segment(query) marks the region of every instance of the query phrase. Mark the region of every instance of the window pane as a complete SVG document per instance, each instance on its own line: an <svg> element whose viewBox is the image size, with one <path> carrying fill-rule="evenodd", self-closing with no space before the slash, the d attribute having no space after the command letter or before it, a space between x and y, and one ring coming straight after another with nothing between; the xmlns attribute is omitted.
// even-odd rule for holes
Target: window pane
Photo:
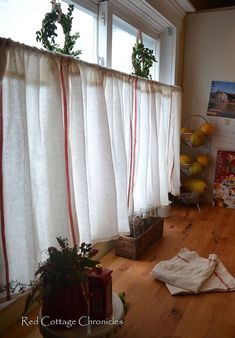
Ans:
<svg viewBox="0 0 235 338"><path fill-rule="evenodd" d="M132 64L131 60L132 50L134 43L136 42L137 30L120 19L114 16L113 18L112 35L112 68L129 74L132 73Z"/></svg>
<svg viewBox="0 0 235 338"><path fill-rule="evenodd" d="M113 15L112 38L112 68L126 73L131 74L133 70L132 67L132 62L131 60L133 47L136 41L138 30L132 26L128 24L119 18ZM159 80L159 51L160 45L158 41L143 33L143 42L145 47L153 50L155 57L158 62L154 64L150 71L153 80Z"/></svg>
<svg viewBox="0 0 235 338"><path fill-rule="evenodd" d="M52 4L51 4L50 0L0 0L0 35L6 38L10 38L15 41L42 48L41 43L36 42L36 31L41 29L43 17L44 19L46 13L51 11ZM75 7L73 13L73 25L72 32L78 31L80 34L80 38L78 38L75 49L81 49L82 51L80 58L89 62L97 62L97 48L96 44L97 38L97 16L91 12L79 9ZM63 38L62 29L60 25L57 26L58 36L57 42L62 46L63 42ZM61 1L61 6L64 13L67 12L68 5Z"/></svg>
<svg viewBox="0 0 235 338"><path fill-rule="evenodd" d="M159 80L159 74L160 56L160 41L158 40L156 40L145 34L143 34L143 42L145 47L150 49L154 51L153 52L157 61L156 63L155 61L150 71L150 73L153 79L157 81Z"/></svg>
<svg viewBox="0 0 235 338"><path fill-rule="evenodd" d="M74 50L82 50L82 54L80 55L80 59L93 63L97 63L97 15L91 12L86 11L81 8L74 7L73 15L73 19L72 32L79 32L80 36L77 41L75 45ZM68 6L66 3L62 3L62 9L65 14Z"/></svg>
<svg viewBox="0 0 235 338"><path fill-rule="evenodd" d="M1 37L10 38L13 40L33 46L41 47L41 44L36 43L36 31L40 29L42 20L47 12L51 10L51 5L50 1L46 0L21 0L23 1L15 0L0 0L0 31Z"/></svg>

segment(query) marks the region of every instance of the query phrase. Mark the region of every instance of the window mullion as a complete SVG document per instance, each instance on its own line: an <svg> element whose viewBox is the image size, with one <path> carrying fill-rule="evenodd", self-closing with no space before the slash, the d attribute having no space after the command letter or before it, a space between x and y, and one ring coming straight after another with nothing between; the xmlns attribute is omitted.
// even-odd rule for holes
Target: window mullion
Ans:
<svg viewBox="0 0 235 338"><path fill-rule="evenodd" d="M165 32L161 34L161 38L160 42L161 46L160 51L160 55L161 63L159 77L160 82L162 82L168 84L174 84L175 82L175 73L176 51L176 29L172 27L167 27L169 28L165 30Z"/></svg>
<svg viewBox="0 0 235 338"><path fill-rule="evenodd" d="M103 66L105 66L111 68L112 45L112 12L108 1L104 1L99 4L98 32L98 56L99 64Z"/></svg>

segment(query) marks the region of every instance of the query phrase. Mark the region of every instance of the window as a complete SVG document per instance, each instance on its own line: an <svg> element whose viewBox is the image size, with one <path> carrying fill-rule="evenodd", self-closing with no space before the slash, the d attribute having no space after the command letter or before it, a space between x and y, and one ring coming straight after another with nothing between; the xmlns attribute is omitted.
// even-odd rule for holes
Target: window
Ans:
<svg viewBox="0 0 235 338"><path fill-rule="evenodd" d="M82 51L80 58L85 61L95 63L130 74L133 72L131 58L133 46L136 40L138 29L141 29L143 33L143 40L145 47L153 50L157 61L150 70L152 79L158 81L169 84L175 84L175 73L177 54L176 43L179 29L172 25L169 20L164 18L164 16L150 5L147 1L137 0L111 0L107 1L93 0L56 0L60 1L63 11L67 13L67 3L74 3L75 7L73 13L73 32L79 32L80 36L76 43L75 48ZM25 44L42 48L41 43L36 43L36 31L41 28L41 23L46 13L51 11L51 0L0 0L0 36L14 40ZM59 41L63 39L62 28L58 25L58 45L63 46L63 41Z"/></svg>
<svg viewBox="0 0 235 338"><path fill-rule="evenodd" d="M93 13L90 11L86 10L79 6L74 8L73 15L73 32L79 32L80 36L77 41L75 46L75 50L77 49L81 49L82 53L80 56L81 59L92 63L97 63L97 14ZM67 4L63 2L62 5L62 9L64 13L67 11Z"/></svg>
<svg viewBox="0 0 235 338"><path fill-rule="evenodd" d="M112 27L112 68L129 74L133 72L131 58L132 54L132 50L135 43L138 32L138 29L130 25L122 20L116 16L113 16ZM151 72L152 79L159 80L159 49L160 45L159 41L152 38L146 34L143 33L143 42L146 48L153 50L155 56L157 61L151 69L150 74Z"/></svg>
<svg viewBox="0 0 235 338"><path fill-rule="evenodd" d="M160 57L160 41L158 40L156 40L147 35L143 33L143 42L145 47L150 49L154 51L153 52L155 56L157 62L154 63L152 68L149 70L153 80L159 81L159 75Z"/></svg>
<svg viewBox="0 0 235 338"><path fill-rule="evenodd" d="M112 68L123 72L130 73L132 72L132 61L131 63L132 47L136 41L137 29L126 23L117 17L113 15L112 34Z"/></svg>
<svg viewBox="0 0 235 338"><path fill-rule="evenodd" d="M23 0L19 2L18 0L0 0L0 31L1 37L10 38L13 40L33 46L41 47L41 45L36 42L36 36L35 32L40 29L42 20L47 12L51 11L51 3L47 0L36 0L32 1L28 0Z"/></svg>
<svg viewBox="0 0 235 338"><path fill-rule="evenodd" d="M36 42L36 31L40 29L42 21L46 13L51 11L51 4L50 0L21 0L20 2L17 0L0 0L0 35L6 38L10 38L15 41L42 48L41 43ZM77 41L75 48L83 50L80 59L90 62L97 63L97 15L79 6L74 8L73 15L73 32L79 31L80 37ZM59 24L57 28L58 34L58 38L57 42L61 45L63 44L62 28ZM63 1L61 1L61 6L64 13L66 13L68 5Z"/></svg>

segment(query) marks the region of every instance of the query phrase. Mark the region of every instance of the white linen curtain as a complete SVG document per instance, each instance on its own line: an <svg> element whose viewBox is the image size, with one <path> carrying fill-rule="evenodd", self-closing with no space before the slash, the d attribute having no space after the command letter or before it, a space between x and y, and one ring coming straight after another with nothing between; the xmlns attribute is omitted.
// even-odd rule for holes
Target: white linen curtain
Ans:
<svg viewBox="0 0 235 338"><path fill-rule="evenodd" d="M83 241L90 242L109 240L129 231L128 216L134 211L168 204L168 192L179 193L179 138L181 89L179 88L141 79L80 61L76 59L38 50L0 38L0 60L2 76L2 112L3 120L0 126L3 133L2 156L2 197L4 206L1 210L1 227L3 236L0 249L3 254L5 245L7 255L0 254L1 282L6 280L5 276L25 282L32 278L42 250L56 243L55 236L70 237L75 242Z"/></svg>
<svg viewBox="0 0 235 338"><path fill-rule="evenodd" d="M41 251L49 246L56 244L56 236L68 237L68 222L67 199L64 157L63 126L63 117L61 99L60 81L57 63L57 59L22 47L17 48L13 45L6 48L7 56L7 63L2 84L3 106L3 157L2 161L3 179L3 193L5 233L10 279L16 279L22 282L27 282L32 279L39 260ZM2 265L0 271L4 271Z"/></svg>

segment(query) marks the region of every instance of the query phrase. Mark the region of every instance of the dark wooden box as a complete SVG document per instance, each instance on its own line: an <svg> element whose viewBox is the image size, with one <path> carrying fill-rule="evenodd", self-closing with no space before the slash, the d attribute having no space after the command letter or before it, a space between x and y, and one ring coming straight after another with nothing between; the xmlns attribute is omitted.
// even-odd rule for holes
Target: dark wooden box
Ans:
<svg viewBox="0 0 235 338"><path fill-rule="evenodd" d="M143 233L138 237L136 238L128 236L121 236L116 240L115 255L135 260L139 258L147 249L162 237L163 231L164 219L157 217L152 217L150 221L152 224L150 228Z"/></svg>

